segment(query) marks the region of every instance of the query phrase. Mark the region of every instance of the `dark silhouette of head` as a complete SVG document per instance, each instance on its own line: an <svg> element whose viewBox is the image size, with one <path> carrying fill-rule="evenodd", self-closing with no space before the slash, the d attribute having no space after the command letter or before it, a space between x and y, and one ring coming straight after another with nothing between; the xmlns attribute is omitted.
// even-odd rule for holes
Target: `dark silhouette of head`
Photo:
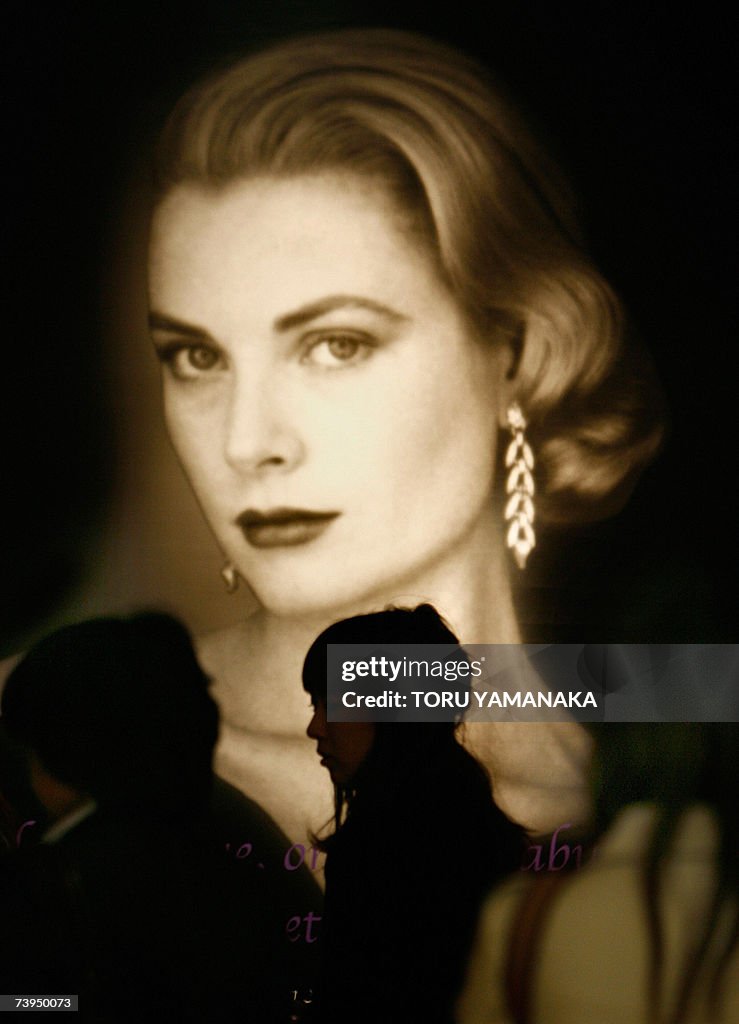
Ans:
<svg viewBox="0 0 739 1024"><path fill-rule="evenodd" d="M454 776L454 767L460 760L475 761L456 739L458 721L384 722L374 724L374 737L371 747L352 779L335 784L336 825L338 829L345 814L360 804L373 806L377 813L388 814L390 804L398 803L394 794L406 790L407 784L445 786ZM460 642L447 623L431 605L423 604L413 609L391 607L379 612L355 616L332 624L315 639L306 656L303 669L303 686L317 709L323 706L325 719L328 644L376 644L379 650L389 644L441 644L457 648ZM356 723L327 723L326 727L334 730L351 729ZM474 762L481 776L490 784L483 767ZM457 650L455 657L463 656L465 652Z"/></svg>
<svg viewBox="0 0 739 1024"><path fill-rule="evenodd" d="M381 611L354 616L334 623L325 629L313 642L306 655L303 667L303 686L313 700L326 698L327 665L327 644L432 644L459 645L459 640L445 621L432 605L425 603L413 609L394 607L389 607Z"/></svg>
<svg viewBox="0 0 739 1024"><path fill-rule="evenodd" d="M27 748L49 775L69 787L105 803L126 804L134 808L156 808L158 814L175 814L204 807L210 790L212 754L217 737L218 711L208 692L208 680L196 659L188 632L178 621L164 614L149 613L126 619L97 619L62 628L37 643L9 675L2 697L2 724L11 737Z"/></svg>

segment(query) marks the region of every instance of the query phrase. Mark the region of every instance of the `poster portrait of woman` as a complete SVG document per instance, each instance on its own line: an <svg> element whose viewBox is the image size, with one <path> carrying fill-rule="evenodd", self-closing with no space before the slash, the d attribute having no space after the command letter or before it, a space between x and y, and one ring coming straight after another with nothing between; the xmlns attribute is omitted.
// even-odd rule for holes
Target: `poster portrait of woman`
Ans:
<svg viewBox="0 0 739 1024"><path fill-rule="evenodd" d="M336 617L395 601L432 600L467 642L586 640L703 642L728 639L733 383L729 374L728 242L720 209L724 169L720 81L704 92L674 56L698 49L680 22L648 16L636 32L621 14L566 28L540 4L530 17L509 12L486 24L445 18L424 24L355 6L342 20L329 10L245 13L225 2L192 12L188 26L166 12L51 21L37 31L44 54L34 79L17 77L18 195L13 274L23 404L14 417L13 478L19 498L9 597L16 645L67 604L75 615L145 603L170 607L205 637L200 650L225 718L219 768L264 804L290 834L300 835L320 781L304 729L299 667L312 638ZM526 744L498 739L486 753L518 818L541 830L578 811L585 749L577 732L550 732ZM163 372L166 423L183 475L165 438L146 316ZM510 85L528 116L520 118L490 73ZM547 153L552 147L570 163L574 192ZM224 562L228 586L242 580L237 596L218 591ZM143 167L157 166L153 188Z"/></svg>

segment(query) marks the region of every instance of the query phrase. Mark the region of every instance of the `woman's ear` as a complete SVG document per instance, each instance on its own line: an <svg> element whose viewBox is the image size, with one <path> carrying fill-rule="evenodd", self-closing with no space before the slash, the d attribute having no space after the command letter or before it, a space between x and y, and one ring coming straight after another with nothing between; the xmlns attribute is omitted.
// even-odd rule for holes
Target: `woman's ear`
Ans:
<svg viewBox="0 0 739 1024"><path fill-rule="evenodd" d="M507 339L507 345L509 356L508 364L506 372L506 380L510 382L515 381L520 366L525 340L525 323L519 322L516 326L514 331L510 333Z"/></svg>
<svg viewBox="0 0 739 1024"><path fill-rule="evenodd" d="M500 367L499 393L500 397L498 417L500 429L508 429L507 412L511 402L515 400L518 389L518 375L521 364L525 341L526 325L524 321L510 317L497 322L495 328L496 339L495 344L499 353Z"/></svg>

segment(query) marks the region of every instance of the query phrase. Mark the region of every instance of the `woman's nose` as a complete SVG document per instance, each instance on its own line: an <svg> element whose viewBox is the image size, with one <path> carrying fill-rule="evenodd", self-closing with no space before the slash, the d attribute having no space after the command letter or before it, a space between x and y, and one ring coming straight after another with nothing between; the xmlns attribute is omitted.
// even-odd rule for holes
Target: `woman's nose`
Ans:
<svg viewBox="0 0 739 1024"><path fill-rule="evenodd" d="M260 472L268 470L289 471L302 461L305 453L303 443L289 414L286 396L280 393L278 383L267 380L254 380L243 383L236 377L233 383L226 420L224 445L226 462L240 472Z"/></svg>
<svg viewBox="0 0 739 1024"><path fill-rule="evenodd" d="M319 740L326 737L326 713L325 706L322 702L318 702L315 707L313 714L306 731L309 738L315 740Z"/></svg>

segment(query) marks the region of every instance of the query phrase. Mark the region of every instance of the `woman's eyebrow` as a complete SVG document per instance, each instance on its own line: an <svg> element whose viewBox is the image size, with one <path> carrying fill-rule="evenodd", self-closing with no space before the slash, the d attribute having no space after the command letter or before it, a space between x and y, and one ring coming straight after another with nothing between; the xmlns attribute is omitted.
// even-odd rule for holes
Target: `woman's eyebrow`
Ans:
<svg viewBox="0 0 739 1024"><path fill-rule="evenodd" d="M393 309L371 299L359 296L343 295L336 295L323 298L307 304L292 312L285 314L274 321L274 328L277 333L283 333L300 326L316 318L338 309L351 308L366 309L395 322L408 321L408 317Z"/></svg>
<svg viewBox="0 0 739 1024"><path fill-rule="evenodd" d="M203 341L210 340L210 336L208 332L202 328L184 322L171 317L166 316L155 311L151 311L148 316L148 324L150 330L168 331L176 334Z"/></svg>

